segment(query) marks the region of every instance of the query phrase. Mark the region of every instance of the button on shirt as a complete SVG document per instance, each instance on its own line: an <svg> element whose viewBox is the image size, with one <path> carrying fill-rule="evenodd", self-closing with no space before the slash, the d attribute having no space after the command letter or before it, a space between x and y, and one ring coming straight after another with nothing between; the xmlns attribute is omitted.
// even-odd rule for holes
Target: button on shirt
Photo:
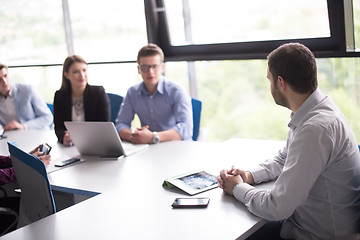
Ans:
<svg viewBox="0 0 360 240"><path fill-rule="evenodd" d="M358 232L360 225L360 156L356 141L348 123L340 111L330 98L322 94L319 90L315 90L292 117L288 125L290 129L284 149L276 156L251 171L256 183L277 179L271 190L259 190L245 183L237 184L233 190L234 196L240 201L244 203L252 213L268 220L284 220L281 231L281 237L295 239L326 239Z"/></svg>
<svg viewBox="0 0 360 240"><path fill-rule="evenodd" d="M148 125L150 131L154 131L158 132L171 129L175 129L183 140L187 140L192 138L193 126L191 99L179 86L163 77L161 77L158 84L156 92L153 94L148 93L143 82L131 87L128 91L121 106L119 114L116 121L116 127L119 133L124 128L130 128L135 114L137 114L141 122L142 126Z"/></svg>

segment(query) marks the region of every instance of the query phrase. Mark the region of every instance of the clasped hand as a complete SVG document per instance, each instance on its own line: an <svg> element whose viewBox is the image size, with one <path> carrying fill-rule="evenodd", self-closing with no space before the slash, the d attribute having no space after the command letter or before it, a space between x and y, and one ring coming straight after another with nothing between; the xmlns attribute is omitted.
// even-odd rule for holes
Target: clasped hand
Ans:
<svg viewBox="0 0 360 240"><path fill-rule="evenodd" d="M130 137L130 141L135 144L144 144L151 143L153 138L153 134L148 128L150 127L146 125L146 126L138 128L132 133L131 133Z"/></svg>
<svg viewBox="0 0 360 240"><path fill-rule="evenodd" d="M245 170L235 169L233 165L230 170L222 170L217 178L220 189L221 187L224 191L224 192L230 195L233 195L233 189L236 185L244 182L249 184L253 184L253 178L251 173L249 172L243 171Z"/></svg>

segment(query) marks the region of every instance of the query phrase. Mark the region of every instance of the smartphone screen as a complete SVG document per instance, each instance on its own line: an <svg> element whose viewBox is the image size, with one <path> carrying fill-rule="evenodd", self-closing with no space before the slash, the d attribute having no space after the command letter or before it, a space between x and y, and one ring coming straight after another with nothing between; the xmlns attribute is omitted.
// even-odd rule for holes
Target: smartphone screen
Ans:
<svg viewBox="0 0 360 240"><path fill-rule="evenodd" d="M49 144L45 143L43 144L42 144L39 150L42 152L44 153L40 156L48 155L50 152L52 148Z"/></svg>
<svg viewBox="0 0 360 240"><path fill-rule="evenodd" d="M176 198L173 203L172 206L174 208L203 208L207 207L208 204L210 199L208 198Z"/></svg>

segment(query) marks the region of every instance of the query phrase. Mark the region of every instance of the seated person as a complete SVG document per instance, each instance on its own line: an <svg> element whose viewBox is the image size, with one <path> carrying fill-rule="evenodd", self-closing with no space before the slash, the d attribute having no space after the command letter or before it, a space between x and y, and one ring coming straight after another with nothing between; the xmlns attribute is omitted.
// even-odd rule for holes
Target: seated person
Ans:
<svg viewBox="0 0 360 240"><path fill-rule="evenodd" d="M11 183L16 181L16 176L12 164L10 156L0 156L0 186L6 184ZM8 208L14 211L19 214L20 195L15 197L14 196L10 197L0 197L0 207ZM40 151L40 145L29 153L37 157L42 161L43 161L46 166L48 166L51 160L50 154L40 156L44 153ZM10 218L5 217L1 219L0 234L7 228L13 220ZM9 230L11 231L16 229L16 225Z"/></svg>
<svg viewBox="0 0 360 240"><path fill-rule="evenodd" d="M192 138L193 125L191 99L179 86L165 78L162 74L164 71L164 55L161 49L155 44L149 44L140 49L137 59L138 65L138 73L144 78L142 82L132 87L128 90L123 102L118 116L116 120L116 127L122 139L136 144L155 143L172 140L187 140ZM131 123L136 113L138 115L142 126L134 132L131 131Z"/></svg>
<svg viewBox="0 0 360 240"><path fill-rule="evenodd" d="M12 164L10 156L0 156L0 186L9 183L14 182L16 179L15 173ZM51 155L49 154L42 156L41 155L43 154L40 150L41 144L29 153L39 158L40 160L44 162L46 166L48 166L50 162L51 158Z"/></svg>
<svg viewBox="0 0 360 240"><path fill-rule="evenodd" d="M239 201L245 204L251 213L270 221L246 239L331 239L359 232L360 228L360 156L358 146L352 129L339 109L332 100L318 89L316 60L312 52L302 44L296 43L289 43L281 46L269 54L267 75L270 85L270 90L275 103L291 110L291 119L288 124L289 130L285 146L276 156L250 171L239 169L222 170L218 178L219 184L226 194L232 195ZM269 190L254 188L253 184L275 180L274 186Z"/></svg>
<svg viewBox="0 0 360 240"><path fill-rule="evenodd" d="M0 64L0 123L3 127L5 131L20 129L50 129L53 119L52 113L40 95L34 90L32 86L23 84L11 83L8 72L8 68L6 65Z"/></svg>
<svg viewBox="0 0 360 240"><path fill-rule="evenodd" d="M63 69L62 84L60 90L56 91L54 98L54 118L55 132L59 142L63 143L65 146L69 146L73 145L71 137L67 131L64 122L67 121L110 121L110 106L108 97L103 87L101 86L93 86L88 84L87 65L84 59L77 55L73 55L66 58L63 65Z"/></svg>

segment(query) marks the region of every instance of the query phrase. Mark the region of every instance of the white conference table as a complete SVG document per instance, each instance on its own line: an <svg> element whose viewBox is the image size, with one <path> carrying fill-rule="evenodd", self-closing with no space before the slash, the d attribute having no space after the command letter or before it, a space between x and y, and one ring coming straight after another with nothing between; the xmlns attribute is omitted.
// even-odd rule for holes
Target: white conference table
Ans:
<svg viewBox="0 0 360 240"><path fill-rule="evenodd" d="M233 165L246 169L274 155L283 145L283 141L275 141L240 139L233 139L221 143L209 142L175 141L151 145L146 149L131 156L114 160L88 159L83 162L49 173L49 180L52 185L101 193L98 195L10 233L2 237L2 239L45 239L187 239L244 239L263 225L266 221L251 214L242 203L230 196L223 194L222 190L218 188L196 195L196 197L210 197L209 207L202 209L172 209L171 204L176 197L190 197L179 189L163 189L162 184L164 179L184 173L199 169L205 169L211 173L218 174L220 170L229 168ZM79 155L75 147L67 148L56 142L56 137L53 131L28 131L7 132L7 140L16 142L19 147L29 151L41 143L47 142L53 147L52 156L53 161ZM1 139L0 144L0 154L7 155L6 139ZM262 184L258 188L269 188L272 184Z"/></svg>

